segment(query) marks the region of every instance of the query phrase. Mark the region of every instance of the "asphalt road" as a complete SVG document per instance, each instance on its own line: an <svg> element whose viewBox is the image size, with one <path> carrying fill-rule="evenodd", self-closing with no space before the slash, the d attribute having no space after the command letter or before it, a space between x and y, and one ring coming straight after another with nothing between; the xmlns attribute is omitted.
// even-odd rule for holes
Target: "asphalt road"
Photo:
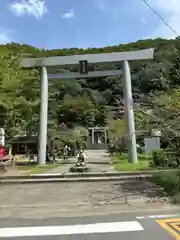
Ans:
<svg viewBox="0 0 180 240"><path fill-rule="evenodd" d="M78 217L64 218L36 219L0 219L0 239L17 240L23 239L28 240L56 240L63 236L63 240L79 240L90 239L97 240L101 239L106 240L115 240L120 239L127 240L132 239L136 240L143 239L150 240L154 239L163 240L170 240L175 239L180 239L180 211L175 211L149 212L123 213L114 215L114 214L99 216Z"/></svg>

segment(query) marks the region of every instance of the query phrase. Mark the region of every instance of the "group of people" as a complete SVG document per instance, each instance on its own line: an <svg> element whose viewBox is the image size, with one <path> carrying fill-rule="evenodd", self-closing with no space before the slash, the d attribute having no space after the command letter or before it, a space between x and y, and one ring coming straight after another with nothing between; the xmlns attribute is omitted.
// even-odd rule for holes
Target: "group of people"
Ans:
<svg viewBox="0 0 180 240"><path fill-rule="evenodd" d="M81 146L76 156L77 159L76 166L85 166L87 161L86 160L86 155L84 150ZM63 151L63 157L66 161L71 154L72 150L70 146L66 145L65 144ZM55 157L56 155L52 151L50 154L48 150L46 153L46 162L54 162L56 161ZM5 147L1 145L0 146L0 161L3 162L5 161ZM31 151L29 151L29 162L35 162L35 158L33 152Z"/></svg>
<svg viewBox="0 0 180 240"><path fill-rule="evenodd" d="M86 165L86 155L84 151L83 147L80 147L80 148L76 156L77 160L77 161L76 165L78 166L82 166ZM63 155L63 159L66 160L68 159L69 153L73 150L71 150L70 146L66 145L64 146Z"/></svg>
<svg viewBox="0 0 180 240"><path fill-rule="evenodd" d="M75 165L79 166L83 166L86 165L86 155L83 148L84 147L80 147L78 152L76 156L77 160L77 164ZM69 145L65 144L63 150L63 160L66 161L68 160L69 156L73 155L72 154L72 149ZM50 154L48 150L47 153L47 161L55 161L55 152L51 152Z"/></svg>

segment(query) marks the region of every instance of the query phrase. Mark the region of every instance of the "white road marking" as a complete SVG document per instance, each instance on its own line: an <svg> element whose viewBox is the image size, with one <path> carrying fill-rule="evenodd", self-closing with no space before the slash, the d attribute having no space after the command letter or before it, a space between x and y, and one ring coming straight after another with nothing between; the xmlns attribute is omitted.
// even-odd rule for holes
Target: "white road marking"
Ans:
<svg viewBox="0 0 180 240"><path fill-rule="evenodd" d="M180 214L169 214L165 215L156 215L142 216L137 216L136 219L153 219L168 218L172 218L180 216Z"/></svg>
<svg viewBox="0 0 180 240"><path fill-rule="evenodd" d="M0 238L18 237L39 236L48 236L69 235L81 234L102 233L106 233L121 232L140 231L144 230L142 226L136 221L131 221L127 222L119 222L103 223L99 223L83 225L79 225L59 226L50 226L28 227L6 228L0 228Z"/></svg>

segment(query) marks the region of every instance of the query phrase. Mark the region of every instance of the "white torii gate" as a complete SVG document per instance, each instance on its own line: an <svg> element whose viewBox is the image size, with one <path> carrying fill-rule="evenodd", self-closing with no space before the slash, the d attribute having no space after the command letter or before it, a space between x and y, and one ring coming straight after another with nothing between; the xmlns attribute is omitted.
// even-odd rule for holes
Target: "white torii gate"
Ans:
<svg viewBox="0 0 180 240"><path fill-rule="evenodd" d="M21 63L23 68L41 67L41 74L40 78L41 84L41 93L40 116L39 141L38 159L38 163L42 165L46 163L46 156L47 134L48 110L48 79L66 79L83 78L87 78L107 76L117 76L124 75L124 100L125 114L128 133L128 159L130 163L137 163L137 155L136 142L135 129L133 108L133 104L131 84L131 76L128 61L137 60L153 59L154 54L154 50L152 47L151 49L139 50L140 51L118 52L111 53L93 54L78 55L66 56L61 56L42 58L28 58L22 59ZM116 63L123 62L123 70L92 71L88 72L88 64L92 65L99 64L97 65L111 62ZM79 73L75 72L71 72L61 73L52 74L48 73L48 68L52 67L56 67L56 70L67 66L71 67L79 65L80 69Z"/></svg>

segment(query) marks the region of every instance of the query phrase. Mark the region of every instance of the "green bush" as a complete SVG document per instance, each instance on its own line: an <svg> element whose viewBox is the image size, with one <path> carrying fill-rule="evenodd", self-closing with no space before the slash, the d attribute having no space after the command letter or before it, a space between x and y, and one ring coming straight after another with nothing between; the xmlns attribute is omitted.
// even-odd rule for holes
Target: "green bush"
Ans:
<svg viewBox="0 0 180 240"><path fill-rule="evenodd" d="M172 198L172 203L177 204L179 204L180 202L180 193L175 194Z"/></svg>
<svg viewBox="0 0 180 240"><path fill-rule="evenodd" d="M164 151L162 150L156 150L152 152L152 157L153 165L161 167L163 167L167 165L167 157Z"/></svg>
<svg viewBox="0 0 180 240"><path fill-rule="evenodd" d="M152 182L153 182L158 185L164 188L164 191L171 195L175 195L175 194L179 193L180 189L180 172L174 172L175 171L171 172L155 173L152 177Z"/></svg>
<svg viewBox="0 0 180 240"><path fill-rule="evenodd" d="M176 154L171 154L168 158L168 167L171 168L176 168L180 166L180 163L179 156L176 156Z"/></svg>

